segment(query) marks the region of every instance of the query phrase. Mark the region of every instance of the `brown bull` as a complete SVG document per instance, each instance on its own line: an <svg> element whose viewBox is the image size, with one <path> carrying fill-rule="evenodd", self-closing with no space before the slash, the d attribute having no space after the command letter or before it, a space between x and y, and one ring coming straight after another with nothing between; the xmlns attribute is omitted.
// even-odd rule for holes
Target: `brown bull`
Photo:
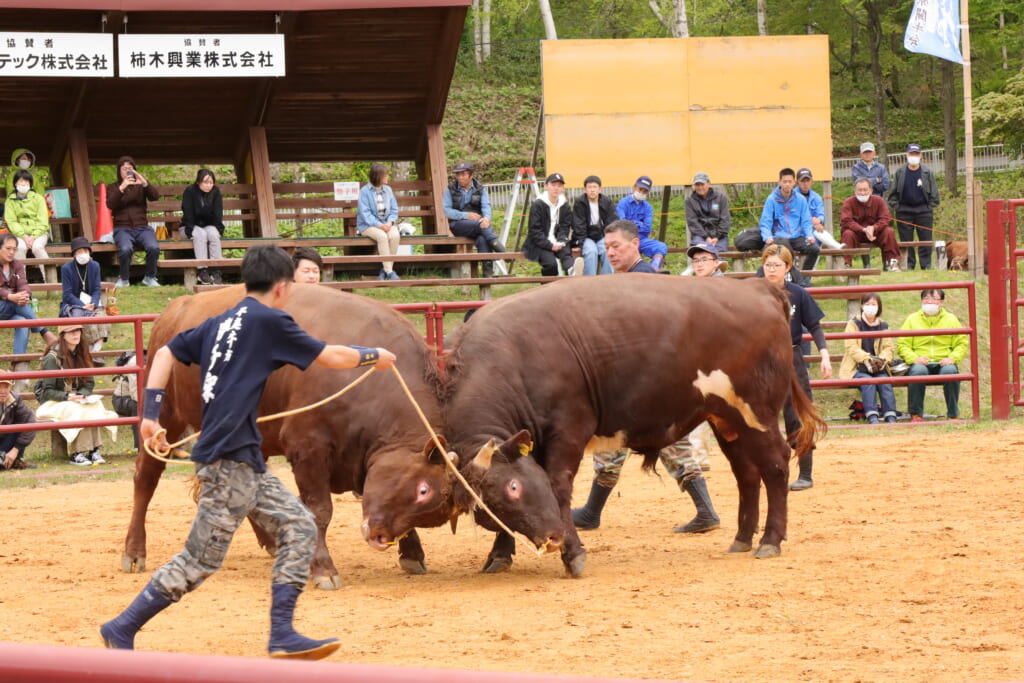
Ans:
<svg viewBox="0 0 1024 683"><path fill-rule="evenodd" d="M794 437L798 455L806 452L825 425L797 384L790 345L789 304L783 293L762 280L736 281L723 278L680 278L626 273L618 276L569 279L502 299L483 308L457 333L449 362L445 404L445 431L467 474L478 470L475 454L489 454L484 444L532 440L532 454L522 460L545 471L567 532L561 556L569 574L580 575L586 558L569 513L573 482L584 452L627 446L643 454L645 468L654 467L660 449L679 440L704 420L709 421L736 477L740 496L738 530L730 552L750 551L758 520L760 482L765 485L769 507L757 558L777 556L786 533L789 447L780 432L777 416L790 393L804 427ZM502 520L513 529L537 537L535 522L507 505L511 496L526 493L492 488L485 492L485 503L506 513ZM488 560L489 571L509 567L515 545L506 533L499 532Z"/></svg>
<svg viewBox="0 0 1024 683"><path fill-rule="evenodd" d="M312 563L312 578L318 587L330 589L340 585L339 575L325 544L325 534L333 513L331 494L352 491L363 493L363 536L374 548L387 549L399 538L401 567L413 574L425 572L424 556L414 527L434 527L446 523L453 515L452 488L442 455L428 443L428 433L390 370L376 373L345 394L315 410L261 424L264 457L282 454L289 459L302 500L315 515L318 528L317 548ZM419 332L400 314L374 300L310 285L295 285L285 310L312 336L333 343L385 347L396 354L401 374L432 425L440 424L435 363ZM365 369L335 370L314 364L304 372L290 366L275 372L268 381L260 409L260 416L305 406L333 394L359 376ZM173 301L154 326L150 338L150 357L174 335L230 308L244 297L244 287L238 286ZM146 558L145 514L165 464L142 453L136 463L133 511L121 563L124 571L143 571ZM160 421L173 442L189 429L200 429L199 367L176 364L167 388ZM273 553L273 538L254 526L261 545Z"/></svg>

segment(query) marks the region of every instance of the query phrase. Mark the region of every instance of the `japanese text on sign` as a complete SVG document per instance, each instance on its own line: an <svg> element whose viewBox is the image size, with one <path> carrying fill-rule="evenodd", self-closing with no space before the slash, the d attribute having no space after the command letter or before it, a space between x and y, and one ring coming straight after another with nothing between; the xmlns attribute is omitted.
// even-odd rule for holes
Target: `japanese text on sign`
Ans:
<svg viewBox="0 0 1024 683"><path fill-rule="evenodd" d="M284 36L279 34L177 35L149 34L126 34L119 36L118 75L122 77L268 77L285 75Z"/></svg>
<svg viewBox="0 0 1024 683"><path fill-rule="evenodd" d="M0 76L55 77L114 77L113 36L109 34L4 32L0 31Z"/></svg>
<svg viewBox="0 0 1024 683"><path fill-rule="evenodd" d="M352 182L344 181L344 182L334 182L334 197L336 201L357 201L360 188L359 182Z"/></svg>

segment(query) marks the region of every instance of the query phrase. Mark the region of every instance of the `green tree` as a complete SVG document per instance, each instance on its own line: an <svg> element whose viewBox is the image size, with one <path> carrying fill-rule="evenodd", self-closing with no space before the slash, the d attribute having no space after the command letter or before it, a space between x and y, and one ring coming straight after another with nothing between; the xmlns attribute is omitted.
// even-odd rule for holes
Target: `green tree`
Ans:
<svg viewBox="0 0 1024 683"><path fill-rule="evenodd" d="M1002 92L990 92L974 100L974 116L982 139L991 142L1004 142L1011 153L1015 153L1024 143L1024 69L1010 78Z"/></svg>

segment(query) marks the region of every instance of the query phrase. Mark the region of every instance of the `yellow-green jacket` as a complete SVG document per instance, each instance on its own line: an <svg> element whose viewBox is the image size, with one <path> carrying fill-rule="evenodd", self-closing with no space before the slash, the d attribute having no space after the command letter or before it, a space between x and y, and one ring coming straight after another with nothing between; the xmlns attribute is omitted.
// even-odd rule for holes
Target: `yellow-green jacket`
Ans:
<svg viewBox="0 0 1024 683"><path fill-rule="evenodd" d="M49 219L48 208L44 197L31 188L24 199L20 199L16 191L10 193L7 197L4 212L4 219L10 232L18 237L39 237L49 233Z"/></svg>
<svg viewBox="0 0 1024 683"><path fill-rule="evenodd" d="M910 365L919 357L928 357L934 364L948 357L958 364L962 363L968 352L968 336L963 334L899 337L897 344L897 350L900 357ZM900 328L903 330L947 329L964 327L955 315L942 308L937 316L928 317L920 309L909 316Z"/></svg>

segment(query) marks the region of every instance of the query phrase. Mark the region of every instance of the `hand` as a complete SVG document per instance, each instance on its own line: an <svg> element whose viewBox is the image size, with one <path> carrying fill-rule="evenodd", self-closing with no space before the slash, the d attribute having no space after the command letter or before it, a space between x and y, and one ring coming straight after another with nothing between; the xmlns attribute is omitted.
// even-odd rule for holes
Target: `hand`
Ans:
<svg viewBox="0 0 1024 683"><path fill-rule="evenodd" d="M484 217L480 217L480 227L483 228L488 228L491 226L491 222L488 218Z"/></svg>
<svg viewBox="0 0 1024 683"><path fill-rule="evenodd" d="M397 359L393 353L384 348L379 348L377 349L379 356L378 360L373 367L378 370L387 370L393 367Z"/></svg>
<svg viewBox="0 0 1024 683"><path fill-rule="evenodd" d="M873 225L868 227L864 228L864 233L867 238L870 242L875 240L875 229Z"/></svg>
<svg viewBox="0 0 1024 683"><path fill-rule="evenodd" d="M814 237L808 237L807 239L807 243L808 245L812 245L815 244L816 241Z"/></svg>
<svg viewBox="0 0 1024 683"><path fill-rule="evenodd" d="M27 248L31 249L32 246L35 240L35 238L27 235L22 238Z"/></svg>
<svg viewBox="0 0 1024 683"><path fill-rule="evenodd" d="M31 295L27 292L17 292L13 294L8 296L8 300L13 302L19 306L24 306L28 304L31 299Z"/></svg>
<svg viewBox="0 0 1024 683"><path fill-rule="evenodd" d="M473 220L481 220L482 216L481 214L473 212L467 212L467 215L468 219Z"/></svg>
<svg viewBox="0 0 1024 683"><path fill-rule="evenodd" d="M562 242L554 242L552 245L552 252L556 252L560 251L563 247L564 246Z"/></svg>
<svg viewBox="0 0 1024 683"><path fill-rule="evenodd" d="M875 358L870 358L868 361L869 368L872 374L877 374L881 373L884 369L887 362L884 358Z"/></svg>
<svg viewBox="0 0 1024 683"><path fill-rule="evenodd" d="M66 399L73 402L81 402L84 400L84 396L74 393L70 393Z"/></svg>
<svg viewBox="0 0 1024 683"><path fill-rule="evenodd" d="M931 362L929 358L924 356L923 356L916 358L914 361L915 364L927 365Z"/></svg>
<svg viewBox="0 0 1024 683"><path fill-rule="evenodd" d="M95 309L95 304L90 303L84 306L85 309L90 311L94 311Z"/></svg>
<svg viewBox="0 0 1024 683"><path fill-rule="evenodd" d="M832 375L832 366L830 361L830 357L826 354L823 354L821 358L821 366L820 364L821 374L823 379L830 379Z"/></svg>
<svg viewBox="0 0 1024 683"><path fill-rule="evenodd" d="M774 242L774 238L771 238L771 237L764 241L766 246L771 244Z"/></svg>
<svg viewBox="0 0 1024 683"><path fill-rule="evenodd" d="M709 244L717 246L717 244L719 240L718 238L707 238L707 240L706 240Z"/></svg>
<svg viewBox="0 0 1024 683"><path fill-rule="evenodd" d="M812 225L815 232L823 232L824 230L822 221L816 217L812 217Z"/></svg>
<svg viewBox="0 0 1024 683"><path fill-rule="evenodd" d="M141 184L145 186L149 184L147 179L136 169L134 170L135 178L135 184Z"/></svg>
<svg viewBox="0 0 1024 683"><path fill-rule="evenodd" d="M393 227L393 223L383 223L378 226L378 227L385 232L389 232Z"/></svg>
<svg viewBox="0 0 1024 683"><path fill-rule="evenodd" d="M140 436L145 444L146 442L153 451L160 451L167 450L169 445L165 438L165 433L161 432L160 439L153 441L154 437L162 428L158 421L144 418L140 424Z"/></svg>
<svg viewBox="0 0 1024 683"><path fill-rule="evenodd" d="M18 453L17 448L13 448L4 455L3 464L4 469L10 469L17 457Z"/></svg>
<svg viewBox="0 0 1024 683"><path fill-rule="evenodd" d="M939 361L939 365L944 367L947 366L951 365L955 365L955 361L951 358L947 357Z"/></svg>

